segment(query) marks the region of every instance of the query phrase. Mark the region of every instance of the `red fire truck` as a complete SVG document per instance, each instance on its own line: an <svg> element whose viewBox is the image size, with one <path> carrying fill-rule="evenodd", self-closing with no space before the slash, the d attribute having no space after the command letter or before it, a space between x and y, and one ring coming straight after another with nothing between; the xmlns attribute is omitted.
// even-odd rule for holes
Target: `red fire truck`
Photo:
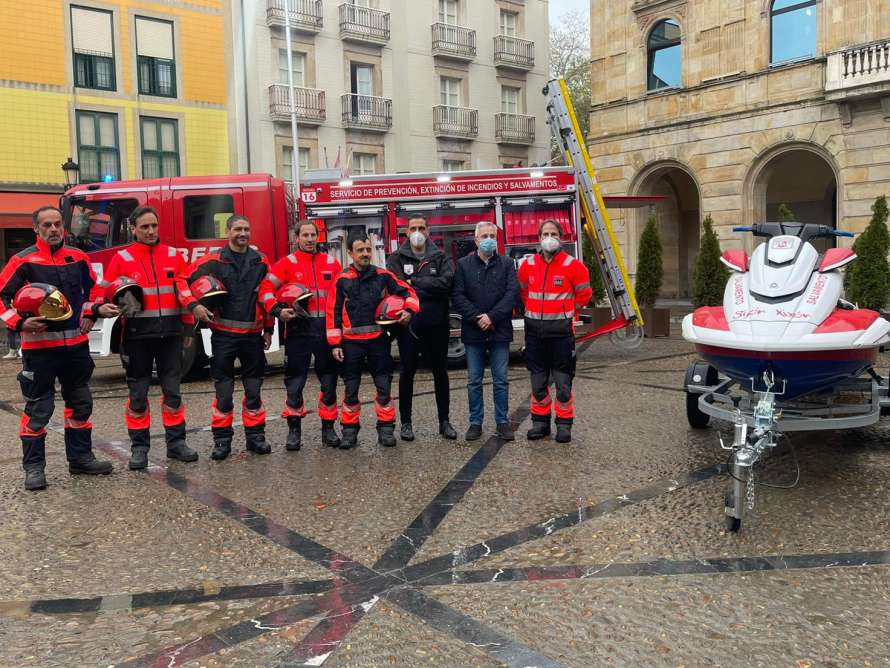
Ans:
<svg viewBox="0 0 890 668"><path fill-rule="evenodd" d="M569 168L555 167L430 174L405 174L341 177L324 169L307 173L301 185L300 203L295 202L285 181L266 174L184 177L78 185L66 192L61 201L70 243L91 254L98 275L119 247L131 241L126 218L138 206L149 205L160 211L160 242L179 248L189 262L225 244L225 220L235 212L246 216L253 222L253 244L273 261L294 249L296 224L302 216L319 222L326 249L347 266L345 239L352 228L363 228L372 238L376 252L374 262L381 265L403 240L409 216L419 212L429 219L431 238L455 260L474 250L474 226L481 221L494 222L501 230L499 250L518 261L535 250L537 226L543 219L556 218L564 228L565 250L579 256L579 210L573 173ZM90 334L91 352L102 357L119 351L119 323L103 319ZM457 361L464 355L459 336L459 321L455 315L450 357ZM204 329L198 345L188 349L200 359L210 354L209 333ZM515 346L522 346L522 321L518 318Z"/></svg>

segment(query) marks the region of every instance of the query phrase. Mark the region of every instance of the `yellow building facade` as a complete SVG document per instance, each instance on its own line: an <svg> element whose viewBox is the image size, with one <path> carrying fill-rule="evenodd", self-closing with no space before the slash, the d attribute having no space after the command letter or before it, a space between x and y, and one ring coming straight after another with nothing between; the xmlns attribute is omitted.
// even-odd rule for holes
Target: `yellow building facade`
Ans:
<svg viewBox="0 0 890 668"><path fill-rule="evenodd" d="M227 29L227 0L166 0L155 2L132 0L30 0L26 2L0 2L0 19L7 28L0 44L0 229L16 228L13 193L60 192L65 179L60 165L70 156L81 166L80 182L228 173L233 162L230 148L228 111L230 46Z"/></svg>

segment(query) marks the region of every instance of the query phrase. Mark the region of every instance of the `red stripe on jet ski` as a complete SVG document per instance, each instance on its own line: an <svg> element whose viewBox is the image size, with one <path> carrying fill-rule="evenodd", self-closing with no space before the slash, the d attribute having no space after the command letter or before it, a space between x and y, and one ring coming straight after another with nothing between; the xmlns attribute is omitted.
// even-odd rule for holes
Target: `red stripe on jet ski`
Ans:
<svg viewBox="0 0 890 668"><path fill-rule="evenodd" d="M750 358L784 360L859 360L872 362L876 361L877 348L848 349L817 351L755 351L704 345L696 345L697 352L708 355L743 358Z"/></svg>
<svg viewBox="0 0 890 668"><path fill-rule="evenodd" d="M877 312L867 309L857 309L853 310L835 309L829 316L829 317L818 326L814 333L818 334L827 333L842 333L856 331L863 331L869 328L880 316Z"/></svg>

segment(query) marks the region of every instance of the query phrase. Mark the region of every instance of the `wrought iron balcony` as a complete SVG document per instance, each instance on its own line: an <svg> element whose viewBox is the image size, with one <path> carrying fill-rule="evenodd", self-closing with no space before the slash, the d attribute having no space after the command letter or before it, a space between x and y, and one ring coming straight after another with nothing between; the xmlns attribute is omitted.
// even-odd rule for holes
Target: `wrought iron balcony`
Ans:
<svg viewBox="0 0 890 668"><path fill-rule="evenodd" d="M534 42L504 35L496 35L494 39L494 61L496 66L527 71L533 69L535 63Z"/></svg>
<svg viewBox="0 0 890 668"><path fill-rule="evenodd" d="M342 123L344 128L383 132L390 130L392 126L392 100L387 98L354 94L343 94L342 99Z"/></svg>
<svg viewBox="0 0 890 668"><path fill-rule="evenodd" d="M535 118L531 116L507 113L495 113L495 137L497 142L503 144L530 145L534 143L535 139Z"/></svg>
<svg viewBox="0 0 890 668"><path fill-rule="evenodd" d="M323 123L326 119L326 111L325 94L323 90L299 87L293 87L294 95L294 104L298 122L303 124L316 125ZM287 85L281 84L274 84L269 87L269 112L273 120L290 122L290 102Z"/></svg>
<svg viewBox="0 0 890 668"><path fill-rule="evenodd" d="M439 137L461 139L472 139L478 136L478 110L466 108L439 105L433 107L433 114L434 136Z"/></svg>
<svg viewBox="0 0 890 668"><path fill-rule="evenodd" d="M341 39L376 44L385 44L390 38L390 13L383 11L347 3L339 5L340 35Z"/></svg>
<svg viewBox="0 0 890 668"><path fill-rule="evenodd" d="M323 27L323 0L290 0L290 23L292 30L314 34L320 32ZM285 0L267 0L267 13L266 22L267 26L285 26Z"/></svg>
<svg viewBox="0 0 890 668"><path fill-rule="evenodd" d="M825 90L828 98L836 100L885 94L890 90L890 39L848 48L828 54L827 60Z"/></svg>
<svg viewBox="0 0 890 668"><path fill-rule="evenodd" d="M435 23L431 25L432 33L432 55L451 58L466 61L472 61L475 57L477 52L476 45L476 31L468 28L444 23Z"/></svg>

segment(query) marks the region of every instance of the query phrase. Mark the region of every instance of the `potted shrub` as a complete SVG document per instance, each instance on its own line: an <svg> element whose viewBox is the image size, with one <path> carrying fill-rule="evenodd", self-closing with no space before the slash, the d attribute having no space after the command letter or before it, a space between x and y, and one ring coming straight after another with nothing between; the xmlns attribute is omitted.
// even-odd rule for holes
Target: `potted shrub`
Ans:
<svg viewBox="0 0 890 668"><path fill-rule="evenodd" d="M644 332L647 337L670 336L670 310L663 308L655 308L663 280L662 247L655 216L653 214L648 220L639 241L636 282L635 287L636 297L641 310L644 322Z"/></svg>
<svg viewBox="0 0 890 668"><path fill-rule="evenodd" d="M887 258L890 247L890 232L887 227L888 209L886 196L879 196L872 207L873 216L865 231L856 238L852 248L859 258L846 268L845 285L846 298L860 307L882 312L890 299L890 265Z"/></svg>
<svg viewBox="0 0 890 668"><path fill-rule="evenodd" d="M709 214L703 222L703 231L700 242L700 246L693 273L693 302L695 307L708 306L722 306L725 287L730 275L729 269L721 261L721 251L718 237L714 231L712 218Z"/></svg>

